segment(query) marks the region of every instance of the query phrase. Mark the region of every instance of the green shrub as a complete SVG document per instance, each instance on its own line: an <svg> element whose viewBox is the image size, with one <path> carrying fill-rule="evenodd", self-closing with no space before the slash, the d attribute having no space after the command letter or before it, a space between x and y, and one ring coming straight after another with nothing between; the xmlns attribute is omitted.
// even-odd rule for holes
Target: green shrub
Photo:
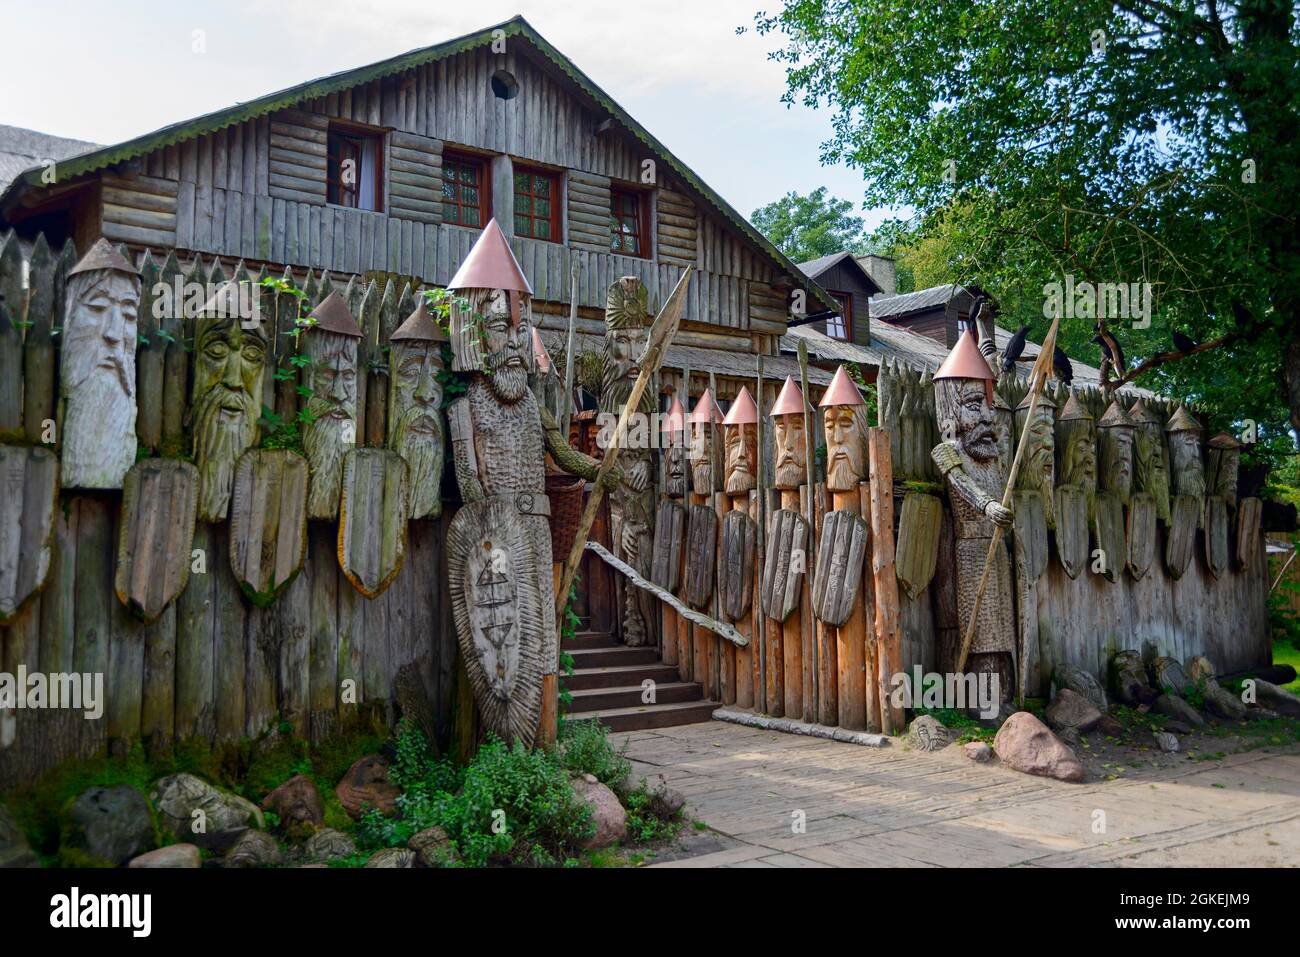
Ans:
<svg viewBox="0 0 1300 957"><path fill-rule="evenodd" d="M622 749L616 750L610 742L607 729L600 723L593 720L566 724L560 739L561 756L565 766L573 773L591 774L604 784L617 792L624 791L626 781L631 771L631 763L626 757L627 746L626 740Z"/></svg>

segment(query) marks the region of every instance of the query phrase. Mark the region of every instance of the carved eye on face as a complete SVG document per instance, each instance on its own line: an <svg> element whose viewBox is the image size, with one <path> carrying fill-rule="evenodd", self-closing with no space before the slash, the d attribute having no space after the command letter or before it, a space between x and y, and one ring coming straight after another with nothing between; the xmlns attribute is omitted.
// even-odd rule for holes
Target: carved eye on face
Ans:
<svg viewBox="0 0 1300 957"><path fill-rule="evenodd" d="M212 339L204 348L204 356L217 362L227 357L230 351L226 342L219 339Z"/></svg>
<svg viewBox="0 0 1300 957"><path fill-rule="evenodd" d="M245 339L242 351L244 359L250 363L259 364L263 361L265 352L264 348L258 339Z"/></svg>

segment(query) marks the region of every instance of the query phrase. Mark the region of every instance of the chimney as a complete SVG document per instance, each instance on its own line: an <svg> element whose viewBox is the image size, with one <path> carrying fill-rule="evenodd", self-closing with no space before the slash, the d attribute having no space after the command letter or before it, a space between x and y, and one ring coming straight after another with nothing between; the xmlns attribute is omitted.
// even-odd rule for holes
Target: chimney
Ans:
<svg viewBox="0 0 1300 957"><path fill-rule="evenodd" d="M881 289L880 297L888 297L896 295L896 283L895 262L894 258L871 254L855 257L856 260Z"/></svg>

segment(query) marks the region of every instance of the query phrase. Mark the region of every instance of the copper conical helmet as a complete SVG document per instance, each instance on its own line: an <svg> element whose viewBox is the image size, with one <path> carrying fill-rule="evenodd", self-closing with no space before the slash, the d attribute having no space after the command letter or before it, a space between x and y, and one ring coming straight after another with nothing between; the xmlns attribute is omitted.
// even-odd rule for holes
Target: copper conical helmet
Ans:
<svg viewBox="0 0 1300 957"><path fill-rule="evenodd" d="M432 313L428 311L426 300L421 296L417 307L391 335L389 341L412 340L445 341L448 337L437 323Z"/></svg>
<svg viewBox="0 0 1300 957"><path fill-rule="evenodd" d="M501 229L494 218L489 221L447 288L454 290L473 288L482 289L499 289L523 293L531 296L533 292L518 263Z"/></svg>
<svg viewBox="0 0 1300 957"><path fill-rule="evenodd" d="M770 413L773 417L786 415L803 414L805 410L805 399L798 385L792 376L788 376Z"/></svg>
<svg viewBox="0 0 1300 957"><path fill-rule="evenodd" d="M733 401L729 410L723 421L723 425L744 425L757 423L758 415L757 407L754 400L747 387L742 386L740 392Z"/></svg>
<svg viewBox="0 0 1300 957"><path fill-rule="evenodd" d="M866 405L858 389L849 376L845 368L842 364L837 370L818 405L820 407Z"/></svg>

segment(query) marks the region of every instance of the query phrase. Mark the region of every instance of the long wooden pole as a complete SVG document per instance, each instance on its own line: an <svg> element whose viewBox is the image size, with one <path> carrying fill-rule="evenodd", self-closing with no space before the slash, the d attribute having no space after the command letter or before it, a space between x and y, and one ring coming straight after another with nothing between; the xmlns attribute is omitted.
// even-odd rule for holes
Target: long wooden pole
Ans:
<svg viewBox="0 0 1300 957"><path fill-rule="evenodd" d="M964 669L978 620L978 614L987 586L990 574L1004 531L1001 526L995 525L968 624L963 639L956 670L960 674ZM1047 336L1044 340L1031 374L1030 401L1026 422L1032 423L1050 370L1059 321L1059 314L1053 321ZM1026 427L1022 432L1008 476L1001 503L1004 509L1011 506L1015 485L1028 443L1028 439L1031 429ZM1016 661L1017 674L1023 666L1023 661ZM1016 658L1020 657L1018 648Z"/></svg>
<svg viewBox="0 0 1300 957"><path fill-rule="evenodd" d="M804 398L804 431L807 484L806 510L807 532L805 546L805 563L806 595L811 596L813 592L817 546L816 542L815 505L817 483L814 444L807 342L800 337L797 348L801 387ZM818 653L818 643L815 636L814 617L807 615L811 630L804 635L805 653L810 654L812 682L811 691L812 706L815 711L819 700ZM809 604L806 600L803 604L805 610Z"/></svg>
<svg viewBox="0 0 1300 957"><path fill-rule="evenodd" d="M764 412L762 375L763 357L761 351L757 356L755 403L757 411L756 434L756 470L755 481L757 505L757 522L755 574L756 583L761 581L766 535L766 490L764 486ZM755 708L762 712L769 712L766 689L767 675L767 650L766 618L762 611L762 605L758 587L754 587L751 603L752 622L758 646L754 653L757 657L754 694Z"/></svg>
<svg viewBox="0 0 1300 957"><path fill-rule="evenodd" d="M581 268L579 257L575 255L571 257L571 284L570 311L566 346L565 397L560 423L560 432L565 441L568 441L574 402L573 390L576 371L576 323L579 304L579 280Z"/></svg>

